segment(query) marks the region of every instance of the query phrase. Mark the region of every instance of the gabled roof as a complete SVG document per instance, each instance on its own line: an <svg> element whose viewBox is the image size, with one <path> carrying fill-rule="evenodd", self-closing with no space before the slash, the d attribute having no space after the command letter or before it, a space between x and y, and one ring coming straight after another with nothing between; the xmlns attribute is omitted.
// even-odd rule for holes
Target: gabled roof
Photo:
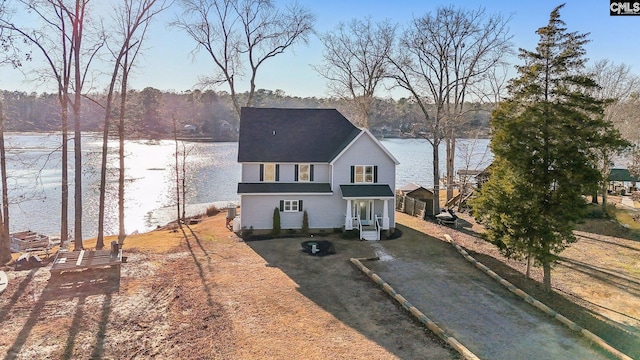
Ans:
<svg viewBox="0 0 640 360"><path fill-rule="evenodd" d="M416 191L421 191L433 194L433 191L429 189L423 187L415 183L411 182L398 189L400 191L406 195L408 195Z"/></svg>
<svg viewBox="0 0 640 360"><path fill-rule="evenodd" d="M640 181L637 177L631 175L628 169L625 169L615 168L610 170L609 179L609 181L619 181L632 182L636 182Z"/></svg>
<svg viewBox="0 0 640 360"><path fill-rule="evenodd" d="M344 149L361 131L335 109L297 109L275 108L255 108L243 107L241 113L239 139L238 162L309 162L328 163Z"/></svg>
<svg viewBox="0 0 640 360"><path fill-rule="evenodd" d="M355 137L356 140L362 136L367 136L382 149L385 154L398 166L399 162L375 137L369 130L363 129ZM349 143L345 145L343 149L335 156L332 162L333 163L351 147L356 141L352 139Z"/></svg>

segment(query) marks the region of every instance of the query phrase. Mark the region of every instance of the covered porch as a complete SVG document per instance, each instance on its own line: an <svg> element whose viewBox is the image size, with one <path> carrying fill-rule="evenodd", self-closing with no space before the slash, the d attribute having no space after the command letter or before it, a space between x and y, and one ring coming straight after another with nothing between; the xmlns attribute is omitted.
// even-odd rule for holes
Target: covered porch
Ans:
<svg viewBox="0 0 640 360"><path fill-rule="evenodd" d="M359 230L360 238L364 240L380 240L382 231L389 230L392 224L391 213L395 206L395 196L389 185L375 184L369 185L340 185L343 200L346 200L345 217L345 230Z"/></svg>

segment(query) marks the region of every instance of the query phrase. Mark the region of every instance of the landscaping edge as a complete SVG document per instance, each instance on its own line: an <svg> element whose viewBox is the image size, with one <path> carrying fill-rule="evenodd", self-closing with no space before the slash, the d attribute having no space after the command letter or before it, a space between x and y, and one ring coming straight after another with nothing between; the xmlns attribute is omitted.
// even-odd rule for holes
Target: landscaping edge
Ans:
<svg viewBox="0 0 640 360"><path fill-rule="evenodd" d="M350 261L362 271L405 309L408 311L431 331L439 337L459 353L466 359L471 360L479 360L481 359L463 345L458 340L446 333L446 331L439 326L425 315L408 301L400 294L398 293L387 283L379 276L362 264L362 261L379 260L379 258L376 257L372 258L351 258Z"/></svg>
<svg viewBox="0 0 640 360"><path fill-rule="evenodd" d="M633 360L632 358L612 346L598 336L588 330L581 327L574 322L532 297L522 290L518 288L486 266L475 259L469 253L456 243L450 235L444 234L445 240L449 242L461 255L476 267L504 286L510 291L520 297L526 302L532 305L546 314L552 317L572 330L579 333L618 359L623 360Z"/></svg>

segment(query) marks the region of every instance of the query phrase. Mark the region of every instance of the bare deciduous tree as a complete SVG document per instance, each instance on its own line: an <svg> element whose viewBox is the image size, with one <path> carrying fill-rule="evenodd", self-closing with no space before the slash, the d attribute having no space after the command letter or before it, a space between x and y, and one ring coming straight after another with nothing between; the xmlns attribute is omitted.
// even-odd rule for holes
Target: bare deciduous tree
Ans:
<svg viewBox="0 0 640 360"><path fill-rule="evenodd" d="M62 200L61 223L61 244L68 236L68 158L67 154L68 128L68 108L72 106L74 125L74 208L74 233L75 249L82 249L82 161L80 117L83 87L89 72L89 66L102 45L102 38L87 46L82 45L85 38L85 25L89 23L87 10L88 0L77 0L67 3L55 0L18 0L17 2L23 5L28 14L33 15L33 21L40 25L40 29L30 29L25 26L2 20L0 26L20 34L25 40L39 50L50 69L42 74L41 81L45 82L53 78L56 83L61 110L62 156Z"/></svg>
<svg viewBox="0 0 640 360"><path fill-rule="evenodd" d="M472 10L458 9L451 6L438 8L435 12L413 20L400 39L397 50L390 59L393 66L393 77L397 85L410 93L422 111L426 128L421 134L431 145L433 149L434 213L438 213L440 192L439 147L442 141L446 141L447 159L448 195L453 193L452 184L454 168L456 126L464 111L464 104L469 91L476 83L485 79L484 75L503 62L504 56L511 52L511 44L507 26L508 20L499 15L488 16L484 9Z"/></svg>
<svg viewBox="0 0 640 360"><path fill-rule="evenodd" d="M261 65L266 61L284 52L298 42L306 42L315 22L315 17L304 8L296 4L291 5L283 10L279 9L269 0L182 0L183 15L171 23L186 32L196 43L195 51L204 50L212 59L218 74L203 79L202 83L206 86L228 84L236 112L240 116L241 106L251 106L256 86L256 76ZM246 75L249 80L249 94L245 104L241 105L237 92L237 83Z"/></svg>
<svg viewBox="0 0 640 360"><path fill-rule="evenodd" d="M0 97L0 174L2 189L2 209L0 209L0 264L6 264L11 258L9 227L9 203L7 179L4 131L3 99ZM10 64L15 68L20 66L20 57L18 56L14 42L14 37L10 30L0 27L0 50L2 51L0 59L0 66ZM11 13L6 6L6 2L0 2L0 18L7 22L10 18Z"/></svg>
<svg viewBox="0 0 640 360"><path fill-rule="evenodd" d="M640 143L640 134L637 130L637 120L640 115L637 110L637 96L640 92L640 77L634 73L629 65L623 64L616 64L607 59L596 61L589 70L593 75L596 82L599 86L592 95L597 99L606 100L606 105L604 111L605 120L612 122L620 131L626 139L633 143ZM599 150L598 154L600 171L603 176L599 189L602 196L602 205L606 212L608 176L615 156L619 149L606 147ZM599 198L596 190L591 202L597 203Z"/></svg>
<svg viewBox="0 0 640 360"><path fill-rule="evenodd" d="M118 6L114 6L113 13L114 27L115 31L111 33L112 37L106 44L113 59L113 68L107 94L105 108L105 118L103 132L102 159L99 202L98 233L96 248L100 249L104 247L104 227L108 146L109 133L113 108L113 100L116 83L120 80L120 103L118 129L119 143L119 175L118 198L118 214L119 224L118 241L121 246L126 236L124 226L124 126L128 78L130 72L138 55L148 27L151 20L158 13L166 8L166 2L155 0L126 0Z"/></svg>
<svg viewBox="0 0 640 360"><path fill-rule="evenodd" d="M324 65L314 69L322 76L329 80L329 85L331 92L341 98L350 100L358 111L359 117L358 125L368 128L371 105L377 88L383 79L388 76L389 58L395 39L396 26L387 21L375 23L369 17L363 20L353 19L348 24L340 23L334 31L326 33L320 37L324 45L323 59Z"/></svg>

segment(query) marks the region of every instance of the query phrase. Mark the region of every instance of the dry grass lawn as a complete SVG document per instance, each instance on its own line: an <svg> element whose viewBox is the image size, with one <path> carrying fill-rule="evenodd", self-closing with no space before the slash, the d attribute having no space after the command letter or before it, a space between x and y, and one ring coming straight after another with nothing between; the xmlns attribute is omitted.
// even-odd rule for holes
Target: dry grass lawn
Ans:
<svg viewBox="0 0 640 360"><path fill-rule="evenodd" d="M50 279L48 268L18 271L5 267L9 276L9 287L0 297L0 355L7 359L49 358L54 359L83 359L94 358L117 359L151 358L172 359L337 359L352 358L375 359L414 358L445 359L458 358L456 354L426 332L356 270L346 275L359 290L354 292L362 303L371 303L371 307L362 307L345 322L339 312L354 311L342 303L324 299L324 304L300 291L299 284L285 272L275 267L224 227L224 217L221 213L183 231L171 227L126 238L124 250L129 262L123 265L120 278L116 271L100 270L71 273ZM467 218L458 230L398 214L398 222L436 237L448 233L479 260L513 283L603 338L634 358L640 357L640 243L621 233L604 235L598 232L605 226L592 221L577 232L579 241L562 254L564 259L553 269L552 278L555 294L545 294L540 290L541 271L534 268L533 281L524 280L524 262L504 259L493 246L476 237L483 230ZM85 248L95 247L95 242L86 241ZM320 288L313 296L323 296Z"/></svg>
<svg viewBox="0 0 640 360"><path fill-rule="evenodd" d="M380 316L369 316L364 305L360 317L361 327L354 328L298 291L298 285L280 269L268 265L264 259L224 227L225 215L217 215L182 231L174 227L128 237L123 249L129 260L122 267L120 278L115 271L101 269L76 273L65 273L50 279L48 268L20 271L9 271L9 288L0 297L0 355L6 359L85 359L94 358L117 359L158 358L165 359L334 359L355 358L378 359L413 358L454 359L459 357L399 309L363 275L353 269L358 286L363 286L382 304ZM362 332L362 328L383 328L390 339L384 345ZM397 319L387 324L379 322L388 314ZM87 241L84 248L95 246L95 242Z"/></svg>

